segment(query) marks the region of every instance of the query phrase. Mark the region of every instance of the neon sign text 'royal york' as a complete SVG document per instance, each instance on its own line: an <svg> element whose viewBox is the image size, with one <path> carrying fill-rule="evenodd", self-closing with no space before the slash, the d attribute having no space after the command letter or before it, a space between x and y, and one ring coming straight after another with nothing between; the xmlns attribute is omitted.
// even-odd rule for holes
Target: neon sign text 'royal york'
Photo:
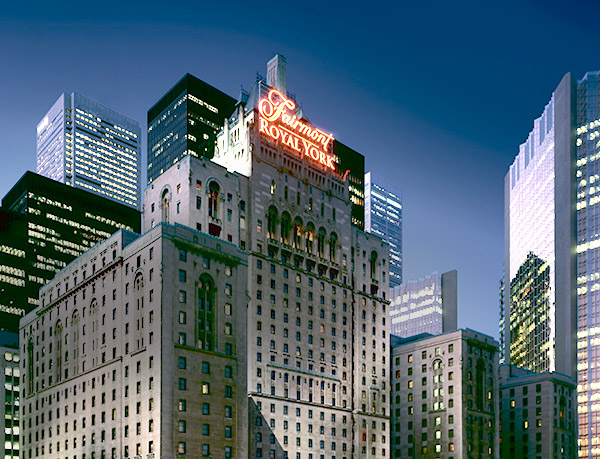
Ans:
<svg viewBox="0 0 600 459"><path fill-rule="evenodd" d="M328 134L298 119L294 112L296 105L294 101L288 99L275 89L271 89L267 97L260 100L258 105L259 113L259 131L274 140L278 140L283 144L304 156L308 156L313 160L320 163L330 169L335 169L334 156L328 153L329 146L333 138L332 134Z"/></svg>

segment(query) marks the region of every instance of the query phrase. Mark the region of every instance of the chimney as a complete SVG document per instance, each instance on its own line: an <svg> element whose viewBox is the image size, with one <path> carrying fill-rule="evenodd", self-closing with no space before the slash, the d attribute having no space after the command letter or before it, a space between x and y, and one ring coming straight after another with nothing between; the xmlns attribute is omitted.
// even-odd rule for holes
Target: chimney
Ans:
<svg viewBox="0 0 600 459"><path fill-rule="evenodd" d="M280 91L283 95L287 97L286 70L286 64L287 62L284 56L277 53L272 59L268 61L267 66L267 84L272 87Z"/></svg>

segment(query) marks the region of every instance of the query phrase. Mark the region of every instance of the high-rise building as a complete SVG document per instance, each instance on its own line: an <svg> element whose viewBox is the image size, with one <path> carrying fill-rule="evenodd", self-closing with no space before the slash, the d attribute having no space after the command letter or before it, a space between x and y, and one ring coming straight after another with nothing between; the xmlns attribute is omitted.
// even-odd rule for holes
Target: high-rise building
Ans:
<svg viewBox="0 0 600 459"><path fill-rule="evenodd" d="M390 289L402 285L402 208L403 210L401 191L392 184L368 171L365 175L365 230L382 238L390 244L389 279Z"/></svg>
<svg viewBox="0 0 600 459"><path fill-rule="evenodd" d="M364 233L353 222L348 169L342 170L341 159L333 153L333 136L318 129L303 118L293 99L286 94L284 61L278 55L268 63L268 82L259 78L217 135L217 149L212 162L191 156L165 171L147 187L144 203L144 226L147 230L163 220L204 231L221 240L230 241L248 252L248 337L249 457L285 458L294 454L303 459L324 455L341 458L389 457L389 322L387 318L388 277L387 272L388 245L377 236Z"/></svg>
<svg viewBox="0 0 600 459"><path fill-rule="evenodd" d="M140 130L138 122L76 93L62 94L37 126L37 173L52 179L138 209L141 207L141 147Z"/></svg>
<svg viewBox="0 0 600 459"><path fill-rule="evenodd" d="M4 454L1 456L5 459L18 459L20 455L20 396L19 392L20 376L20 370L18 342L18 334L9 332L0 331L0 400L4 400L4 405L3 416L0 417L0 432L3 432L3 448Z"/></svg>
<svg viewBox="0 0 600 459"><path fill-rule="evenodd" d="M437 335L457 329L457 271L453 270L442 274L434 273L418 280L408 281L399 286L390 289L390 310L391 334L406 338L415 335L426 333Z"/></svg>
<svg viewBox="0 0 600 459"><path fill-rule="evenodd" d="M392 337L391 411L392 415L391 450L392 458L440 458L447 459L470 458L499 458L498 418L498 382L497 377L498 363L497 342L489 336L467 329L434 336L423 334L408 338Z"/></svg>
<svg viewBox="0 0 600 459"><path fill-rule="evenodd" d="M22 319L20 328L22 425L21 448L26 457L50 458L63 457L134 457L153 458L198 457L247 458L246 325L247 255L233 245L188 228L161 223L142 236L122 230L73 261L40 290L40 307Z"/></svg>
<svg viewBox="0 0 600 459"><path fill-rule="evenodd" d="M337 166L340 171L347 175L350 200L352 204L351 215L352 224L363 230L365 227L365 186L364 182L365 160L364 156L337 140L334 140L333 150Z"/></svg>
<svg viewBox="0 0 600 459"><path fill-rule="evenodd" d="M500 399L500 457L506 459L525 459L534 458L539 459L553 457L571 459L577 458L577 416L576 379L558 372L546 373L537 373L507 364L500 366L499 377Z"/></svg>
<svg viewBox="0 0 600 459"><path fill-rule="evenodd" d="M74 259L121 228L139 232L141 225L140 212L133 208L83 190L74 188L28 171L3 198L0 210L0 329L17 332L20 318L38 305L38 289Z"/></svg>
<svg viewBox="0 0 600 459"><path fill-rule="evenodd" d="M506 331L506 323L507 325L505 314L506 301L504 283L504 276L502 276L499 283L499 304L500 308L499 315L499 363L504 365L506 356Z"/></svg>
<svg viewBox="0 0 600 459"><path fill-rule="evenodd" d="M163 172L188 155L211 158L214 153L216 134L222 127L226 118L230 116L234 109L236 100L224 93L190 74L186 74L183 78L172 87L148 112L147 165L148 169L147 176L148 183L152 182Z"/></svg>
<svg viewBox="0 0 600 459"><path fill-rule="evenodd" d="M600 144L597 138L600 125L600 105L598 98L600 87L600 72L589 72L579 82L566 73L540 117L535 120L533 129L510 168L505 180L505 323L506 361L537 372L556 371L578 378L579 458L600 458L600 448L594 441L600 432L600 419L596 414L596 400L600 395L600 380L595 371L598 359L596 352L597 331L600 327L600 301L595 293L598 288L597 264L600 257L597 186L600 154Z"/></svg>

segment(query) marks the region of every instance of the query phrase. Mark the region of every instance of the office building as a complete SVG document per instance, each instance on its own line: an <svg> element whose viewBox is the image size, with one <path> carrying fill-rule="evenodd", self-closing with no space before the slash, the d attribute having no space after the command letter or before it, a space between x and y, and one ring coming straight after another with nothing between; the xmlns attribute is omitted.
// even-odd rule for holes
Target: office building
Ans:
<svg viewBox="0 0 600 459"><path fill-rule="evenodd" d="M402 202L401 191L390 183L368 171L365 175L365 230L382 238L390 245L389 279L390 289L402 285Z"/></svg>
<svg viewBox="0 0 600 459"><path fill-rule="evenodd" d="M212 161L191 156L167 169L149 185L145 193L144 225L147 229L165 220L210 233L214 237L237 245L248 252L248 339L249 457L317 459L323 455L340 458L361 457L389 457L389 383L387 273L388 245L378 237L363 232L353 224L349 174L341 169L340 160L333 152L333 138L303 118L293 99L286 97L285 62L280 55L268 62L268 81L258 78L217 136L217 147ZM288 127L293 133L285 144L265 131L266 116L270 118L271 134L283 128L283 120L275 120L269 110L279 103L285 103Z"/></svg>
<svg viewBox="0 0 600 459"><path fill-rule="evenodd" d="M152 458L201 457L235 458L247 456L246 323L247 255L233 245L188 228L161 223L142 236L122 230L73 261L40 290L40 306L22 319L20 333L22 388L22 449L26 457L52 458L61 457L95 458L136 457Z"/></svg>
<svg viewBox="0 0 600 459"><path fill-rule="evenodd" d="M140 212L130 207L27 171L3 199L0 214L0 329L17 332L19 319L38 305L38 289L74 259L121 228L139 232L141 224Z"/></svg>
<svg viewBox="0 0 600 459"><path fill-rule="evenodd" d="M594 443L600 432L600 421L595 400L600 396L600 381L595 371L597 364L596 348L597 332L600 328L600 319L596 312L600 306L595 294L598 284L597 265L600 254L597 235L598 189L600 147L597 138L600 121L600 106L597 98L600 82L600 72L589 72L579 81L567 73L554 92L541 117L535 120L533 129L510 168L505 180L505 319L506 361L537 372L554 371L578 377L579 458L600 458L600 445Z"/></svg>
<svg viewBox="0 0 600 459"><path fill-rule="evenodd" d="M18 334L9 332L0 331L0 399L4 401L4 406L3 415L0 419L0 432L3 432L3 449L4 453L2 457L6 459L18 459L20 455L20 399L19 392L20 376L18 340Z"/></svg>
<svg viewBox="0 0 600 459"><path fill-rule="evenodd" d="M224 93L190 74L186 74L183 78L172 87L148 112L147 163L147 179L149 184L153 181L163 172L188 155L212 158L214 151L216 134L223 125L225 119L230 116L234 109L236 100Z"/></svg>
<svg viewBox="0 0 600 459"><path fill-rule="evenodd" d="M399 286L390 289L390 308L391 334L402 337L408 337L424 333L436 335L457 329L457 271L453 270L442 274L434 273L418 280L408 281Z"/></svg>
<svg viewBox="0 0 600 459"><path fill-rule="evenodd" d="M138 122L76 93L61 95L37 126L37 173L70 186L81 189L137 209L141 208L141 147L140 130Z"/></svg>
<svg viewBox="0 0 600 459"><path fill-rule="evenodd" d="M501 365L505 363L506 353L506 328L505 305L505 301L504 276L502 276L499 283L499 347L499 362Z"/></svg>
<svg viewBox="0 0 600 459"><path fill-rule="evenodd" d="M574 378L557 372L549 373L537 373L507 364L500 366L500 457L508 459L541 459L550 458L573 459L577 457L576 441L577 437L577 417L576 382Z"/></svg>
<svg viewBox="0 0 600 459"><path fill-rule="evenodd" d="M365 165L365 159L363 155L347 146L334 138L333 151L338 170L347 175L349 195L352 204L351 213L351 218L352 224L362 230L365 228L365 184L364 179Z"/></svg>
<svg viewBox="0 0 600 459"><path fill-rule="evenodd" d="M520 146L519 151L505 178L505 342L506 362L538 372L557 371L573 376L575 367L575 351L574 347L575 319L575 259L571 252L575 243L575 214L570 205L574 202L573 184L574 148L571 130L573 122L573 83L570 76L566 74L539 118L534 121L534 127L525 143Z"/></svg>
<svg viewBox="0 0 600 459"><path fill-rule="evenodd" d="M392 360L392 437L391 442L392 458L439 458L448 459L471 458L499 458L498 427L498 382L497 377L498 363L497 342L489 336L467 329L434 336L423 334L408 338L392 337Z"/></svg>

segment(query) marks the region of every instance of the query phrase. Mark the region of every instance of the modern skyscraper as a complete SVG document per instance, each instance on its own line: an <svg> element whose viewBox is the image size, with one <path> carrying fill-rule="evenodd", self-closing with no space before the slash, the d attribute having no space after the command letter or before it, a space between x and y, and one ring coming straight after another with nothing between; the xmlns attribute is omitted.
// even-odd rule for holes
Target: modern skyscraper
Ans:
<svg viewBox="0 0 600 459"><path fill-rule="evenodd" d="M223 458L246 457L247 432L246 351L247 255L235 246L184 227L160 224L142 236L122 230L73 261L40 291L41 306L21 320L21 364L23 401L26 407L21 416L28 435L23 435L23 450L35 452L35 457L56 457L65 453L79 457L214 457ZM28 422L44 418L45 422Z"/></svg>
<svg viewBox="0 0 600 459"><path fill-rule="evenodd" d="M139 123L125 116L76 93L62 94L37 126L37 173L52 179L138 209L141 207L141 144Z"/></svg>
<svg viewBox="0 0 600 459"><path fill-rule="evenodd" d="M573 459L577 457L577 404L576 379L557 372L547 373L537 373L507 364L500 366L500 458L505 459L549 458L554 457Z"/></svg>
<svg viewBox="0 0 600 459"><path fill-rule="evenodd" d="M336 160L337 168L342 172L347 175L350 200L352 204L351 217L352 224L362 230L365 228L365 186L364 181L365 159L363 155L345 145L341 142L334 139L333 150Z"/></svg>
<svg viewBox="0 0 600 459"><path fill-rule="evenodd" d="M0 430L3 434L3 447L4 454L1 456L5 459L19 459L20 455L20 435L21 431L20 422L20 409L21 409L19 389L20 381L20 361L18 341L18 333L4 332L0 330L0 400L4 400L4 405L3 414L0 418Z"/></svg>
<svg viewBox="0 0 600 459"><path fill-rule="evenodd" d="M190 74L187 74L160 99L148 112L148 122L147 161L148 172L147 176L148 184L153 181L163 172L188 155L211 158L214 152L216 133L223 127L224 121L234 110L236 100L224 93Z"/></svg>
<svg viewBox="0 0 600 459"><path fill-rule="evenodd" d="M365 175L365 230L380 237L390 244L389 277L390 289L402 285L402 202L401 191L393 185L368 171Z"/></svg>
<svg viewBox="0 0 600 459"><path fill-rule="evenodd" d="M354 456L361 457L389 457L389 324L387 317L387 271L388 245L376 236L364 233L353 224L348 169L342 170L341 159L335 155L332 136L316 128L304 118L286 91L284 61L278 55L268 63L269 81L258 79L217 136L217 149L212 162L191 155L165 171L150 184L145 193L144 225L146 229L165 221L196 228L224 241L230 241L248 252L248 377L250 457L298 457L305 459L322 455L344 459ZM370 436L363 435L367 425Z"/></svg>
<svg viewBox="0 0 600 459"><path fill-rule="evenodd" d="M506 362L537 372L557 371L574 376L576 364L575 343L576 312L575 301L575 176L574 170L575 148L572 132L574 125L575 91L571 77L568 73L558 86L540 118L536 119L526 142L521 145L517 156L505 178L505 342Z"/></svg>
<svg viewBox="0 0 600 459"><path fill-rule="evenodd" d="M498 368L497 342L489 336L467 329L434 336L423 334L407 338L392 337L392 360L391 403L392 421L391 442L393 458L440 458L447 459L470 458L499 458L498 418L498 381L496 376Z"/></svg>
<svg viewBox="0 0 600 459"><path fill-rule="evenodd" d="M595 441L600 433L600 419L596 401L600 395L600 378L594 369L598 366L597 345L597 332L600 328L600 301L595 293L598 289L598 263L600 256L598 213L597 181L599 173L600 144L597 139L600 126L600 104L598 100L600 85L600 72L589 72L578 82L567 73L554 92L541 117L534 121L534 127L525 143L520 146L519 152L505 179L505 325L506 361L539 372L555 370L578 378L579 458L600 458L600 447Z"/></svg>
<svg viewBox="0 0 600 459"><path fill-rule="evenodd" d="M141 225L141 213L130 207L38 175L28 171L3 198L0 213L0 329L17 332L19 319L38 305L38 289L74 259L121 228L139 232Z"/></svg>
<svg viewBox="0 0 600 459"><path fill-rule="evenodd" d="M437 335L457 329L457 271L453 270L442 274L435 273L419 280L409 281L390 289L390 308L391 334L406 338L415 335L426 333Z"/></svg>

